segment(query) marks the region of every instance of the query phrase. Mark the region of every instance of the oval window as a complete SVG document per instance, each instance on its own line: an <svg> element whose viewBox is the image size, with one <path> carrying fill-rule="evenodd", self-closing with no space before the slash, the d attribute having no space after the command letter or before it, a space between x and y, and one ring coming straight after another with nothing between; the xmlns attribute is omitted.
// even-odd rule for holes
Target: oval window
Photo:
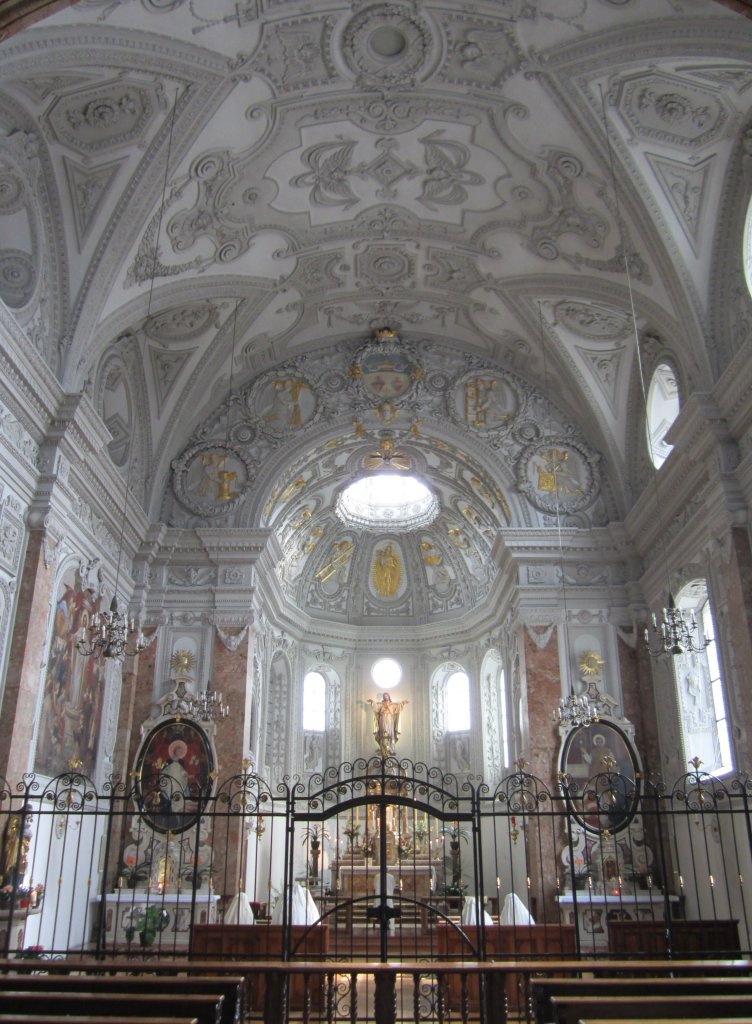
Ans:
<svg viewBox="0 0 752 1024"><path fill-rule="evenodd" d="M647 442L651 459L655 467L659 468L667 458L673 446L665 441L666 434L680 412L679 390L676 371L670 364L663 362L657 366L652 376L646 401L647 409Z"/></svg>

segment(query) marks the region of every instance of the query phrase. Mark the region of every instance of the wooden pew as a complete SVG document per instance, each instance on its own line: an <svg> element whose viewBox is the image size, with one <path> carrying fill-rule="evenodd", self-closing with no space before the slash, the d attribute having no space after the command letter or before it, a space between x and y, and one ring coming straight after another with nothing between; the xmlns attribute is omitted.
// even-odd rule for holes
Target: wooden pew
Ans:
<svg viewBox="0 0 752 1024"><path fill-rule="evenodd" d="M536 925L483 925L486 955L488 961L532 960L541 961L548 956L559 959L575 952L575 930L573 925L545 923ZM447 959L470 959L470 951L479 948L480 939L479 926L462 924L461 930L452 925L441 923L437 925L437 944L440 957ZM449 1006L458 1010L464 997L469 1000L469 1010L476 1011L480 1004L479 982L475 979L466 985L467 992L463 991L462 975L448 977L446 989ZM518 975L511 973L507 976L504 997L510 1010L517 1011L525 1005L524 985ZM487 1003L497 1003L502 996L495 985L487 985Z"/></svg>
<svg viewBox="0 0 752 1024"><path fill-rule="evenodd" d="M709 1017L693 1018L693 1024L730 1024L730 1017ZM588 1018L587 1020L581 1019L577 1024L613 1024L610 1019L607 1021L602 1018ZM621 1018L620 1024L644 1024L644 1018ZM664 1018L650 1018L650 1024L675 1024L675 1020ZM752 1017L733 1017L733 1024L752 1024Z"/></svg>
<svg viewBox="0 0 752 1024"><path fill-rule="evenodd" d="M197 1018L152 1017L114 1016L107 1018L106 1024L198 1024ZM51 1016L5 1013L0 1013L0 1024L60 1024L61 1019L59 1013ZM63 1024L101 1024L101 1018L90 1016L66 1016Z"/></svg>
<svg viewBox="0 0 752 1024"><path fill-rule="evenodd" d="M670 928L673 954L678 957L717 955L721 953L732 955L740 950L737 919L677 919L671 921ZM664 921L639 919L635 920L614 920L608 922L609 946L611 955L626 955L632 957L659 957L667 955L667 925Z"/></svg>
<svg viewBox="0 0 752 1024"><path fill-rule="evenodd" d="M197 1018L155 1017L114 1016L106 1018L106 1024L198 1024ZM61 1018L59 1014L49 1016L7 1013L0 1013L0 1024L60 1024ZM65 1024L100 1024L101 1017L87 1016L68 1016L64 1018Z"/></svg>
<svg viewBox="0 0 752 1024"><path fill-rule="evenodd" d="M0 1013L29 1014L57 1019L70 1015L102 1017L123 1016L126 1010L130 1016L195 1017L200 1024L221 1024L221 1016L224 997L190 993L181 996L173 993L156 994L142 993L129 994L126 998L122 993L92 992L39 991L18 989L3 991L0 995Z"/></svg>
<svg viewBox="0 0 752 1024"><path fill-rule="evenodd" d="M743 998L752 999L752 976L742 977L718 977L695 976L678 978L673 977L551 978L536 978L531 980L533 1012L537 1021L550 1021L554 1019L552 999L558 997L595 996L607 1001L613 996L648 996L665 994L676 995L698 995L735 994Z"/></svg>
<svg viewBox="0 0 752 1024"><path fill-rule="evenodd" d="M0 999L4 992L9 990L42 992L59 991L66 993L77 992L95 992L120 993L126 996L137 993L155 994L159 993L180 995L197 994L223 996L221 1024L242 1024L245 1014L245 982L243 977L188 974L184 976L155 976L147 974L135 975L126 974L122 969L116 975L54 975L44 974L20 975L0 975Z"/></svg>
<svg viewBox="0 0 752 1024"><path fill-rule="evenodd" d="M732 994L711 995L681 995L611 996L607 1001L601 996L552 996L553 1020L557 1024L579 1024L580 1020L596 1017L605 1020L624 1020L630 1018L648 1021L657 1018L693 1020L700 1018L715 1017L736 1019L752 1014L752 997L747 998Z"/></svg>
<svg viewBox="0 0 752 1024"><path fill-rule="evenodd" d="M192 959L199 958L210 964L212 956L222 960L280 960L283 942L282 925L268 924L238 925L216 924L194 925L192 932ZM290 942L293 953L292 959L311 961L327 958L329 946L329 925L316 923L312 926L295 925L289 926ZM304 978L292 977L289 987L290 1009L301 1010L307 997L311 997L313 1009L320 1010L323 1006L323 989L317 984L306 986ZM256 975L251 983L254 989L254 1003L262 1005L265 996L263 975Z"/></svg>

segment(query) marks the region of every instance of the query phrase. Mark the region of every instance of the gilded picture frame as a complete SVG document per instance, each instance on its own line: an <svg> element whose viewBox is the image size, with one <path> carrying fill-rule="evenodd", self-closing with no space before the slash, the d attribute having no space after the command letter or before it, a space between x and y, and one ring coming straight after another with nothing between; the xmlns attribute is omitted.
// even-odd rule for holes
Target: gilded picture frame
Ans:
<svg viewBox="0 0 752 1024"><path fill-rule="evenodd" d="M211 793L215 766L214 754L208 736L196 722L181 718L162 721L145 736L137 755L135 796L140 813L147 824L158 833L180 833L194 827L203 806Z"/></svg>
<svg viewBox="0 0 752 1024"><path fill-rule="evenodd" d="M560 759L560 769L566 780L566 790L571 809L578 822L589 831L602 833L607 830L613 834L628 827L634 816L640 792L641 767L638 755L627 733L614 723L602 719L595 723L575 727L568 732L563 742Z"/></svg>

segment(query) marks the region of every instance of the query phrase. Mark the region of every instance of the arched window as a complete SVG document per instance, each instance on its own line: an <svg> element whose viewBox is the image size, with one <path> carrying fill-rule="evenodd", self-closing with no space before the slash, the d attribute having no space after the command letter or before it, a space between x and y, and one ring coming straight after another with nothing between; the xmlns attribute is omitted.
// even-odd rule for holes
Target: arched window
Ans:
<svg viewBox="0 0 752 1024"><path fill-rule="evenodd" d="M326 728L326 679L319 671L311 671L306 674L303 684L303 731L308 732L324 732Z"/></svg>
<svg viewBox="0 0 752 1024"><path fill-rule="evenodd" d="M685 766L692 757L701 758L703 770L718 776L732 771L734 767L727 714L725 693L711 606L705 580L695 580L681 590L676 600L677 606L690 615L694 612L698 637L711 642L700 652L676 656L673 661L678 697Z"/></svg>
<svg viewBox="0 0 752 1024"><path fill-rule="evenodd" d="M471 727L469 679L465 671L455 671L446 680L447 732L456 732L469 731Z"/></svg>
<svg viewBox="0 0 752 1024"><path fill-rule="evenodd" d="M507 696L506 687L506 677L503 667L499 675L499 699L501 751L502 763L505 768L509 768L510 762L509 729Z"/></svg>
<svg viewBox="0 0 752 1024"><path fill-rule="evenodd" d="M655 467L659 468L669 455L672 446L665 441L665 436L680 411L679 391L676 371L668 362L661 362L656 368L651 379L646 401L647 421L647 442L651 459Z"/></svg>

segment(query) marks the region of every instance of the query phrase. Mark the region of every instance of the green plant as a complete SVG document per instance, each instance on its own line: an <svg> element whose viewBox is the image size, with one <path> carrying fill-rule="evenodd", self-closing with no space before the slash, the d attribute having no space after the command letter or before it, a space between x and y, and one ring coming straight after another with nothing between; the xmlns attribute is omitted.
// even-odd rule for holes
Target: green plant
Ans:
<svg viewBox="0 0 752 1024"><path fill-rule="evenodd" d="M308 827L304 830L301 842L304 846L308 841L313 845L320 845L321 841L325 839L330 839L330 833L320 824L315 824Z"/></svg>
<svg viewBox="0 0 752 1024"><path fill-rule="evenodd" d="M439 834L450 840L450 844L455 844L459 845L460 840L464 840L466 843L469 842L469 832L460 826L458 822L453 822L452 824L441 829Z"/></svg>
<svg viewBox="0 0 752 1024"><path fill-rule="evenodd" d="M131 942L135 934L138 934L142 945L151 945L159 932L163 931L169 921L169 915L164 909L157 905L152 904L144 908L136 907L131 914L131 922L125 929L126 941Z"/></svg>

